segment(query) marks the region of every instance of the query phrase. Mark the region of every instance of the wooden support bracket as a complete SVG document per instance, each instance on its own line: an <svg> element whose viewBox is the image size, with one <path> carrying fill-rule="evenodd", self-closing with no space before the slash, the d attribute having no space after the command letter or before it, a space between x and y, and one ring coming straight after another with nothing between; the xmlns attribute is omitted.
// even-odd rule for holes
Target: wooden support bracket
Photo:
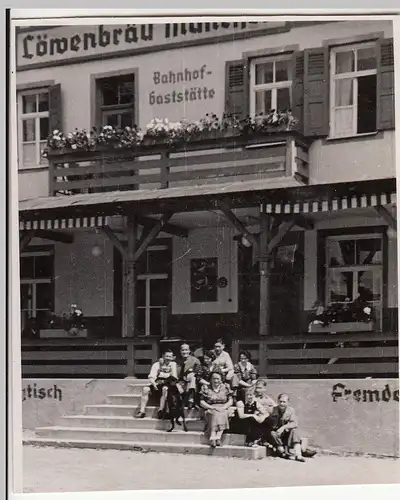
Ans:
<svg viewBox="0 0 400 500"><path fill-rule="evenodd" d="M101 228L103 232L109 239L121 254L124 259L127 258L127 251L126 246L116 235L109 226L105 226Z"/></svg>
<svg viewBox="0 0 400 500"><path fill-rule="evenodd" d="M222 211L232 228L236 229L238 231L252 244L257 252L259 247L259 242L257 236L250 232L246 227L236 216L231 210L226 202L221 201L217 203L218 208Z"/></svg>
<svg viewBox="0 0 400 500"><path fill-rule="evenodd" d="M376 212L387 222L390 228L397 232L397 220L385 207L381 205L377 205L375 208Z"/></svg>
<svg viewBox="0 0 400 500"><path fill-rule="evenodd" d="M25 232L20 232L19 244L20 248L20 252L24 251L28 246L31 240L33 239L35 231L23 231Z"/></svg>
<svg viewBox="0 0 400 500"><path fill-rule="evenodd" d="M271 239L268 244L266 251L266 256L270 256L273 251L295 224L295 220L290 220L292 221L282 222L280 225L277 232Z"/></svg>
<svg viewBox="0 0 400 500"><path fill-rule="evenodd" d="M162 229L162 232L183 238L187 238L189 234L189 229L179 226L175 224L171 224L165 223ZM157 221L158 220L148 217L138 216L138 223L144 227L148 227L152 228Z"/></svg>
<svg viewBox="0 0 400 500"><path fill-rule="evenodd" d="M148 247L154 240L163 229L164 226L167 222L172 216L172 213L167 213L162 215L160 219L155 223L153 227L142 239L139 243L138 248L134 254L133 259L135 262L141 257Z"/></svg>

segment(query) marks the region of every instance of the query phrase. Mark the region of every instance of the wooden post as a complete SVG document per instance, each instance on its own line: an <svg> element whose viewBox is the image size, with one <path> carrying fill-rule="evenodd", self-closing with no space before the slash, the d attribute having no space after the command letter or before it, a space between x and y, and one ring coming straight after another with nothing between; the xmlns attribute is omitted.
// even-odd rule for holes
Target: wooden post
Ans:
<svg viewBox="0 0 400 500"><path fill-rule="evenodd" d="M133 214L127 217L127 243L126 256L124 260L124 265L123 274L124 278L123 289L124 293L123 302L122 323L123 337L134 337L135 333L136 319L136 264L135 260L137 224L136 218Z"/></svg>
<svg viewBox="0 0 400 500"><path fill-rule="evenodd" d="M260 342L262 345L262 350L260 345L260 370L260 375L265 377L267 368L267 361L266 357L267 353L266 338L269 333L270 317L270 299L269 295L270 267L270 257L268 254L267 250L270 237L270 216L261 211L260 216L260 232L259 255L260 290L259 330Z"/></svg>

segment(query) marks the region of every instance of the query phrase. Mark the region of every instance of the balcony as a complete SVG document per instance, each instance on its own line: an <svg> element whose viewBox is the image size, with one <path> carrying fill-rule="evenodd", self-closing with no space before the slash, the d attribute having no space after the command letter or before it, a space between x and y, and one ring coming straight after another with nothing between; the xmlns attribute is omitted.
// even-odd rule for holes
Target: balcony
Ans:
<svg viewBox="0 0 400 500"><path fill-rule="evenodd" d="M50 196L68 195L114 191L155 190L209 184L223 184L262 180L272 187L289 187L308 183L308 144L303 137L294 130L264 134L236 135L223 132L212 133L192 141L173 146L156 140L150 143L143 143L134 149L125 149L108 146L98 146L90 151L74 150L53 150L48 153L50 182Z"/></svg>

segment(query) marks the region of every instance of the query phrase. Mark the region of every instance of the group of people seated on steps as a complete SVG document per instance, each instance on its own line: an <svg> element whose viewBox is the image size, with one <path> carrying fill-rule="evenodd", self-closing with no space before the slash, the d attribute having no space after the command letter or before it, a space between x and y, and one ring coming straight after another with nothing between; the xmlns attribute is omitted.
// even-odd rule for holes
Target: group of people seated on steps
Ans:
<svg viewBox="0 0 400 500"><path fill-rule="evenodd" d="M212 350L199 353L195 356L191 354L190 346L185 343L180 346L180 358L177 362L172 351L166 350L161 359L153 364L148 378L149 382L143 389L137 418L144 418L147 404L151 393L160 398L158 418L163 420L169 416L166 406L169 388L174 384L181 395L188 409L198 408L203 410L203 417L206 423L206 433L211 447L221 446L222 436L225 431L246 435L246 445L251 447L266 446L280 457L304 462L304 456L312 456L316 453L307 448L305 440L300 437L297 428L298 424L294 410L289 405L289 398L287 394L280 394L277 399L277 404L267 393L267 379L259 379L248 352L241 350L237 364L233 364L231 357L225 350L224 342L218 338Z"/></svg>

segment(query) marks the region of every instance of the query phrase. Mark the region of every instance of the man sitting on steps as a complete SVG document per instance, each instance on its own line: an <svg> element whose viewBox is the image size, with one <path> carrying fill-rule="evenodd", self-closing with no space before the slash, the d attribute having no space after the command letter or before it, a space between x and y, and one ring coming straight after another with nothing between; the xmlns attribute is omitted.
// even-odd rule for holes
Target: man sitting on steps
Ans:
<svg viewBox="0 0 400 500"><path fill-rule="evenodd" d="M197 379L196 378L196 373L200 365L200 361L195 356L191 355L190 346L186 343L181 345L180 351L181 359L178 365L178 373L179 381L177 385L179 392L184 395L185 400L189 409L193 408L195 405Z"/></svg>
<svg viewBox="0 0 400 500"><path fill-rule="evenodd" d="M172 350L166 350L161 359L152 365L148 378L149 384L143 388L139 410L137 414L137 418L145 418L145 410L149 399L150 393L155 394L160 398L158 416L159 420L164 418L164 412L167 399L169 384L173 381L177 381L177 366L174 360L174 356Z"/></svg>

